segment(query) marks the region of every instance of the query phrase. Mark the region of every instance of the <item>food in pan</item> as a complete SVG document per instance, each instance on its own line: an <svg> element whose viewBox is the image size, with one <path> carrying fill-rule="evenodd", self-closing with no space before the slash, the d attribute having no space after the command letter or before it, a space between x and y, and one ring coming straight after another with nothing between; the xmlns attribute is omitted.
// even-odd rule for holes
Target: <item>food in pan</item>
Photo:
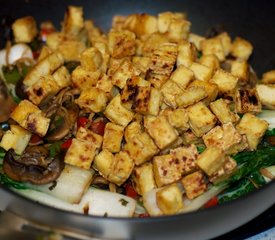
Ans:
<svg viewBox="0 0 275 240"><path fill-rule="evenodd" d="M164 12L154 16L146 14L136 14L114 17L111 30L106 34L96 27L91 20L84 20L82 7L68 6L60 32L51 22L43 22L38 30L36 21L30 15L16 20L11 24L12 36L7 33L6 46L0 53L1 76L0 89L0 119L1 183L25 196L54 207L93 215L131 217L141 217L177 214L215 205L235 199L266 184L274 178L275 166L274 128L275 87L275 71L268 71L259 81L248 61L253 51L253 44L239 36L232 40L226 31L215 31L208 38L191 32L191 23L183 13Z"/></svg>

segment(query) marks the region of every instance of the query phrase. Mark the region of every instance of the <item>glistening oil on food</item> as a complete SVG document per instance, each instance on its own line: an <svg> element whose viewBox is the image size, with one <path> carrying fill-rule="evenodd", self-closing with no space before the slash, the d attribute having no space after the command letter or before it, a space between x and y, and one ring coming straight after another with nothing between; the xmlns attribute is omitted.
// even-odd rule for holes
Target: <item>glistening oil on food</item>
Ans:
<svg viewBox="0 0 275 240"><path fill-rule="evenodd" d="M258 189L274 179L275 173L275 132L274 128L275 88L275 70L268 70L259 80L248 59L253 52L253 44L240 36L233 39L228 32L220 29L205 37L192 32L191 23L184 13L163 12L155 16L147 14L133 14L126 16L114 16L111 29L105 33L95 26L92 20L85 19L82 7L68 6L60 30L49 21L38 24L32 16L22 17L5 26L6 47L0 51L1 78L0 83L0 165L0 181L15 192L39 202L57 208L91 215L125 217L146 217L179 214L217 205L236 199Z"/></svg>

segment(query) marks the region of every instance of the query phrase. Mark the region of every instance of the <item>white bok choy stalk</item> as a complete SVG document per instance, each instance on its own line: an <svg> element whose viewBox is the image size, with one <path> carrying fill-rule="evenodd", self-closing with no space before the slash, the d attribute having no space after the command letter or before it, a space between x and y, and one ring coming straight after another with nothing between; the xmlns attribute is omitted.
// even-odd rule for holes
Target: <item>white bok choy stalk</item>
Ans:
<svg viewBox="0 0 275 240"><path fill-rule="evenodd" d="M275 128L275 111L273 110L262 110L262 112L257 116L260 118L267 121L269 124L269 129L271 129Z"/></svg>

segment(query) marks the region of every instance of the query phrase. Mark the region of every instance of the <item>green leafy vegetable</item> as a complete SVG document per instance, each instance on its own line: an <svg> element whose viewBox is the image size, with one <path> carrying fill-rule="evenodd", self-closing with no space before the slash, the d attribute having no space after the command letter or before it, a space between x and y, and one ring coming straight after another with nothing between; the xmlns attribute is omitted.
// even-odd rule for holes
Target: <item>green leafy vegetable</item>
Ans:
<svg viewBox="0 0 275 240"><path fill-rule="evenodd" d="M56 156L56 155L60 153L61 149L62 142L61 141L57 141L59 142L56 142L50 145L49 149L50 153L50 157L52 157L52 158Z"/></svg>
<svg viewBox="0 0 275 240"><path fill-rule="evenodd" d="M2 69L3 74L5 79L7 83L10 83L15 85L18 81L25 77L31 68L32 67L25 64L21 63L19 68L17 65L7 66L3 66Z"/></svg>
<svg viewBox="0 0 275 240"><path fill-rule="evenodd" d="M267 130L265 134L265 136L275 136L275 128L269 130Z"/></svg>
<svg viewBox="0 0 275 240"><path fill-rule="evenodd" d="M0 184L6 185L7 186L11 188L19 189L21 190L28 189L28 188L24 183L15 181L11 179L5 174L4 173L0 173Z"/></svg>

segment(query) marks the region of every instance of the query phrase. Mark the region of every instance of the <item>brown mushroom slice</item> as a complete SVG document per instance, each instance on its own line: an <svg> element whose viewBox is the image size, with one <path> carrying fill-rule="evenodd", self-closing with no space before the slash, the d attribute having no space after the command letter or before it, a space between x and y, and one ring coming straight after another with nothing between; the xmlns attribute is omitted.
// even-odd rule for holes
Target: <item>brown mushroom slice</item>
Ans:
<svg viewBox="0 0 275 240"><path fill-rule="evenodd" d="M18 181L24 181L39 185L49 183L55 181L60 175L64 167L64 163L62 159L58 155L54 157L51 162L48 158L45 158L45 151L39 155L37 151L33 151L28 160L26 152L25 150L25 158L21 158L18 160L15 159L14 149L9 149L4 158L3 165L3 169L6 174L12 179ZM23 163L23 160L26 161L26 164ZM27 149L30 151L31 146ZM48 161L48 165L44 164ZM37 164L31 164L35 162Z"/></svg>
<svg viewBox="0 0 275 240"><path fill-rule="evenodd" d="M64 103L65 107L60 108L55 115L55 120L51 122L48 135L46 136L46 140L51 141L49 142L57 141L62 139L71 132L77 120L79 112L79 108L76 104L72 102Z"/></svg>

